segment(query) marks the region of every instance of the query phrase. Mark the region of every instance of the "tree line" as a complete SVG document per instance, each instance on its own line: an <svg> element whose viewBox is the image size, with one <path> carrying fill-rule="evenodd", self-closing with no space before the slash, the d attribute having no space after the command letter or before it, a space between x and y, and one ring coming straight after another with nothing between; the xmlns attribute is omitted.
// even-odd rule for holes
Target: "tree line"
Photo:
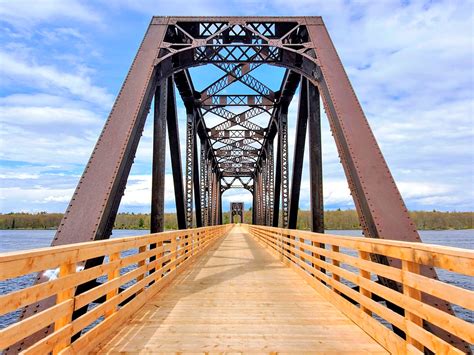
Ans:
<svg viewBox="0 0 474 355"><path fill-rule="evenodd" d="M432 210L434 211L411 211L410 215L419 230L467 229L473 229L474 212L443 212ZM33 214L27 213L16 213L0 214L0 229L56 229L60 222L63 215L59 213L51 213L42 212ZM355 210L332 210L325 212L325 228L331 230L355 230L360 229L358 217ZM150 226L150 215L137 213L118 213L115 223L115 229L138 229L149 230ZM311 216L310 211L299 210L297 229L309 230L311 227ZM177 229L177 221L175 213L165 213L164 218L165 226L165 230ZM244 223L251 223L252 215L252 210L247 210L244 214ZM229 212L223 214L223 223L229 223L230 219Z"/></svg>

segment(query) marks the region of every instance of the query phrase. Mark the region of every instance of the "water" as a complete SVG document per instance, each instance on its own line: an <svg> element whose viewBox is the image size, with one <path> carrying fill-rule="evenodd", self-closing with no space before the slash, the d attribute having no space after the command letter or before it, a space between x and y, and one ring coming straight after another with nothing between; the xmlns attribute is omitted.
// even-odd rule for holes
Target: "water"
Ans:
<svg viewBox="0 0 474 355"><path fill-rule="evenodd" d="M0 252L8 252L20 250L37 248L49 246L54 235L55 230L0 230ZM435 244L470 249L474 249L474 230L448 230L444 231L420 231L421 237L424 243ZM474 284L472 279L467 276L456 274L442 270L437 270L440 279L448 283L467 289L474 290ZM23 277L6 281L0 281L0 295L8 293L16 289L21 289L32 283L34 275L26 275ZM149 233L147 230L114 230L112 238L141 235ZM16 320L18 313L0 316L0 329L5 327ZM339 235L358 236L362 236L361 231L355 230L328 230L327 233ZM455 306L456 311L460 317L471 322L473 321L473 313Z"/></svg>

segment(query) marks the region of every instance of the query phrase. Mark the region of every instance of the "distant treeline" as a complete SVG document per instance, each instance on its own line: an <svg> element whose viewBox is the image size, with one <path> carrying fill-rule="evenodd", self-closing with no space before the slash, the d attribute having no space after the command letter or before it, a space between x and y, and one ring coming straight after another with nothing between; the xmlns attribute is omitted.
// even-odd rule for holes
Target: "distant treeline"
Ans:
<svg viewBox="0 0 474 355"><path fill-rule="evenodd" d="M473 229L474 212L450 212L428 211L413 211L409 213L416 224L418 230L468 229ZM37 214L21 213L16 213L0 214L0 229L55 229L59 224L63 214L42 212ZM355 210L334 210L325 212L325 225L326 229L337 230L343 230L360 229L359 221ZM115 229L141 229L148 230L150 226L150 218L149 214L121 213L116 217ZM311 225L310 212L300 210L298 217L298 229L310 229ZM164 217L166 230L177 229L177 222L175 213L165 213ZM244 223L251 223L251 210L244 213ZM223 218L224 223L229 223L229 213L224 213Z"/></svg>

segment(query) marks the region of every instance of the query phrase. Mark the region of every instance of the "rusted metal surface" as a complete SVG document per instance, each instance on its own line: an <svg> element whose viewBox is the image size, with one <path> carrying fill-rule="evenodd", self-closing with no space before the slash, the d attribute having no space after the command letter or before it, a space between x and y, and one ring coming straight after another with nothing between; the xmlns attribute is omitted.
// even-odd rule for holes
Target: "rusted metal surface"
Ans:
<svg viewBox="0 0 474 355"><path fill-rule="evenodd" d="M364 232L365 237L421 241L375 139L323 22L320 17L225 17L154 17L152 21L54 239L53 245L109 238L150 104L156 90L151 225L152 231L161 231L163 227L164 193L164 138L168 127L179 228L192 227L195 214L197 227L222 223L222 194L230 188L244 188L253 194L252 218L253 224L296 227L306 130L309 136L312 231L324 232L319 92L322 97L339 154ZM289 173L288 121L295 118L288 115L288 107L302 81L292 178ZM222 72L218 79L209 83L200 92L194 88L189 67L209 64ZM175 85L186 109L185 184L181 164L178 120L174 90ZM275 91L257 78L256 70L265 64L287 68L279 89ZM54 298L46 302L28 307L22 315L28 316L55 303ZM428 303L451 313L450 305L424 294ZM466 351L466 344L458 340L445 337L447 341ZM6 351L10 353L20 351L28 345L29 340ZM379 262L399 266L399 260L377 258ZM217 116L222 122L208 127L207 122L211 116ZM85 268L102 263L101 258L87 261ZM234 82L249 92L232 92ZM436 278L434 269L424 269L423 274ZM442 336L444 332L426 324L426 328ZM381 279L391 287L400 290L396 283ZM47 329L35 335L36 339L48 333ZM78 292L86 290L88 286L83 284Z"/></svg>
<svg viewBox="0 0 474 355"><path fill-rule="evenodd" d="M54 238L52 246L103 239L110 236L123 192L154 92L156 84L155 62L158 52L166 31L166 21L157 21L153 20L146 33L115 103L96 144ZM52 330L50 326L6 350L5 354L16 353L26 348L31 344L47 335ZM51 298L45 301L25 307L20 318L26 318L54 304L55 300ZM37 278L36 283L43 282L46 278L41 272ZM86 265L101 263L103 260L93 260Z"/></svg>
<svg viewBox="0 0 474 355"><path fill-rule="evenodd" d="M233 223L234 223L234 216L238 216L240 220L240 223L244 223L244 203L242 202L231 202L230 205L230 222Z"/></svg>
<svg viewBox="0 0 474 355"><path fill-rule="evenodd" d="M414 224L410 218L406 207L369 125L327 31L321 19L316 18L310 20L307 26L318 59L322 74L322 78L319 82L319 87L323 96L323 100L341 159L358 212L365 237L400 240L414 242L422 242ZM439 329L427 327L441 338L465 351L469 351L469 346L464 342L451 336ZM429 295L423 294L424 301L449 313L453 313L451 305ZM422 271L424 275L437 279L435 269L425 267ZM400 261L395 259L387 258L389 265L400 267Z"/></svg>

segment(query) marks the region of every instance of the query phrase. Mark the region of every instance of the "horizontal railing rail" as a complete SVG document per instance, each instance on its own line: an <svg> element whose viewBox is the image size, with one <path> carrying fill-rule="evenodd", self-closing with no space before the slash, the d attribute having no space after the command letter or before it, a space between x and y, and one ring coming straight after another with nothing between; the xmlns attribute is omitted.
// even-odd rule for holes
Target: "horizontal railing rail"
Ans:
<svg viewBox="0 0 474 355"><path fill-rule="evenodd" d="M470 289L457 286L423 276L419 270L425 267L434 267L469 277L468 287L474 285L474 251L449 247L365 238L336 236L303 231L251 225L246 225L250 234L279 256L281 260L301 274L308 283L383 346L392 353L422 353L426 348L436 353L465 353L426 329L434 326L440 328L472 345L474 341L474 325L470 322L440 310L424 302L424 298L432 296L463 308L468 314L474 312L474 292ZM400 262L400 268L374 262L380 255ZM383 278L399 285L400 292L377 282L377 278ZM386 306L380 298L397 306L403 310L402 314L396 312ZM389 323L405 333L405 339L390 328Z"/></svg>
<svg viewBox="0 0 474 355"><path fill-rule="evenodd" d="M216 240L225 235L232 225L224 225L113 239L0 254L0 281L24 277L40 271L50 276L48 281L14 290L0 296L0 316L16 312L26 306L34 304L40 301L53 298L52 306L29 317L0 330L0 349L4 349L49 326L54 326L54 330L28 348L22 353L33 354L88 352L146 302L148 298L155 294L167 284L200 254L213 244ZM103 264L86 269L81 266L86 261L98 257L106 257ZM98 279L96 286L81 293L75 292L79 286ZM74 319L72 313L84 307L88 307L85 313Z"/></svg>

